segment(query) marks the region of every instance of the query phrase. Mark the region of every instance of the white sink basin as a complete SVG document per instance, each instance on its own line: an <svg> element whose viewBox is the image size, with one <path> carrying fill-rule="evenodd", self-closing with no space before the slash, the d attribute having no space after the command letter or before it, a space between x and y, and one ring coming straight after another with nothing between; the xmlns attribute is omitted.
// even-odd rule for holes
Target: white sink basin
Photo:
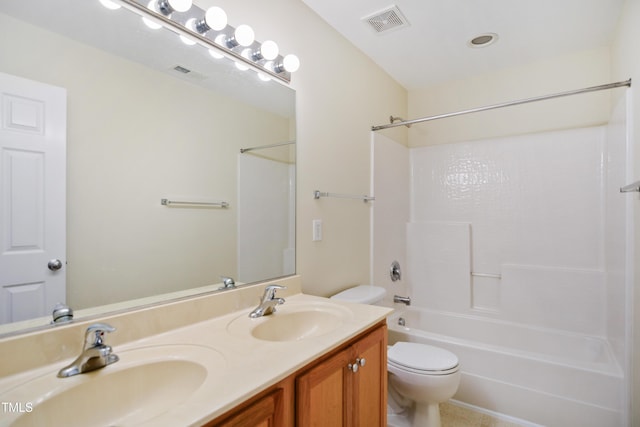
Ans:
<svg viewBox="0 0 640 427"><path fill-rule="evenodd" d="M353 316L350 310L337 304L320 302L306 302L302 303L286 302L282 305L277 306L277 311L273 314L254 319L248 317L248 312L230 322L228 326L228 331L233 334L269 341L297 341L320 336L336 330L348 319Z"/></svg>
<svg viewBox="0 0 640 427"><path fill-rule="evenodd" d="M223 356L209 348L192 345L164 345L136 349L122 352L114 351L121 360L100 370L67 378L56 378L57 371L53 371L24 383L0 395L0 401L19 402L34 408L29 412L10 414L7 425L14 427L25 426L62 425L66 427L83 426L116 426L137 425L167 414L191 398L207 389L209 384L214 381L214 371L224 369L225 363Z"/></svg>

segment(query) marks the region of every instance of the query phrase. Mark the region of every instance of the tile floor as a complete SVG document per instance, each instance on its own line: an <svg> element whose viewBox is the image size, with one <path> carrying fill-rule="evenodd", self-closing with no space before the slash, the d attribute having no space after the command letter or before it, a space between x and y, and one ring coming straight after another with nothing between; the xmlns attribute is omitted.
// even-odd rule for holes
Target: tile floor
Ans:
<svg viewBox="0 0 640 427"><path fill-rule="evenodd" d="M442 427L519 427L521 425L498 419L482 413L474 411L470 409L447 403L440 404L441 422Z"/></svg>

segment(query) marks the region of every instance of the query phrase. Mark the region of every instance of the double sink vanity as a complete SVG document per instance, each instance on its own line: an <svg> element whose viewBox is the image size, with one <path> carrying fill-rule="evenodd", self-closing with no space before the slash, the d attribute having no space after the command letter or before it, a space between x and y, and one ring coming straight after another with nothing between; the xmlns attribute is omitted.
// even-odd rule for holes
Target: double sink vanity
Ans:
<svg viewBox="0 0 640 427"><path fill-rule="evenodd" d="M302 294L299 275L277 281L287 289L277 289L277 307L274 313L249 317L269 283L250 286L44 330L0 340L0 402L0 426L111 426L140 425L159 426L304 425L323 416L344 425L385 425L386 399L386 317L392 310L382 307L345 303ZM100 369L59 379L58 373L82 353L85 331L96 323L114 327L115 331L98 335L118 360Z"/></svg>

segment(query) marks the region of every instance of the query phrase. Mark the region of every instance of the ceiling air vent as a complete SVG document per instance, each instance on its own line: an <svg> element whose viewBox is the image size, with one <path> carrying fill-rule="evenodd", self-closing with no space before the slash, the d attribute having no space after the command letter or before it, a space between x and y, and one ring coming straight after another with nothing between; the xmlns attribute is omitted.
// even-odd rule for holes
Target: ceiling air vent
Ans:
<svg viewBox="0 0 640 427"><path fill-rule="evenodd" d="M181 65L176 65L173 67L166 70L175 77L183 78L188 80L203 81L207 78L204 74L190 69Z"/></svg>
<svg viewBox="0 0 640 427"><path fill-rule="evenodd" d="M375 33L379 34L408 26L409 24L404 16L397 6L393 5L386 8L362 19L366 23L372 28Z"/></svg>
<svg viewBox="0 0 640 427"><path fill-rule="evenodd" d="M176 65L173 69L176 71L181 72L179 73L187 74L191 72L191 70L179 65Z"/></svg>

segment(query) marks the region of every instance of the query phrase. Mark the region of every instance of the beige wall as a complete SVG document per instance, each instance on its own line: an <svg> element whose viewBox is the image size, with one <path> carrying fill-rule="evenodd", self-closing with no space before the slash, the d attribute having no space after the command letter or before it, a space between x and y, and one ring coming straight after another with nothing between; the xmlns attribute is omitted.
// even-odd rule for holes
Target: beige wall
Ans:
<svg viewBox="0 0 640 427"><path fill-rule="evenodd" d="M363 54L331 28L299 0L242 1L228 0L202 0L197 2L201 8L217 4L228 13L230 26L248 22L254 29L258 40L274 39L279 45L282 53L295 53L300 57L301 69L293 75L291 86L297 90L297 196L297 272L303 276L303 286L306 293L327 296L354 283L367 283L369 279L370 205L355 200L327 199L313 200L313 190L341 193L367 194L370 186L370 126L388 122L389 115L406 115L406 91ZM322 219L324 227L323 241L312 242L312 219ZM397 138L404 140L403 130L394 131Z"/></svg>
<svg viewBox="0 0 640 427"><path fill-rule="evenodd" d="M421 90L409 92L409 117L414 118L436 115L572 90L608 83L610 79L610 55L607 47L563 56L462 80L448 82ZM409 132L410 146L422 146L502 136L603 124L609 119L609 91L599 92L494 110L428 122L413 126Z"/></svg>
<svg viewBox="0 0 640 427"><path fill-rule="evenodd" d="M640 0L627 0L622 15L612 50L612 75L614 79L622 79L633 78L633 85L631 90L632 104L632 129L634 165L638 165L640 161L640 92L637 87L640 80ZM632 376L633 380L631 408L632 416L632 426L640 426L640 326L640 273L640 250L636 249L640 247L640 202L636 194L633 199L634 225L634 234L633 238L635 249L633 263L634 267L634 298L629 304L633 306L634 316L631 320L633 339ZM640 179L637 166L632 179Z"/></svg>

